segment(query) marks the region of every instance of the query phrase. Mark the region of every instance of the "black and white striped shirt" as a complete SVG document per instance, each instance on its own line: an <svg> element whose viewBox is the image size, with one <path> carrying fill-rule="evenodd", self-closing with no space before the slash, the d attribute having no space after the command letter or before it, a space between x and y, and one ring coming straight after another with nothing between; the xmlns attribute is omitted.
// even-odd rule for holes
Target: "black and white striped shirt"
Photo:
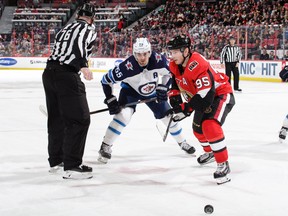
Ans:
<svg viewBox="0 0 288 216"><path fill-rule="evenodd" d="M48 59L48 61L55 61L72 66L79 71L83 67L88 67L88 61L90 54L91 56L93 46L96 39L97 34L95 32L95 26L89 24L83 20L78 19L71 23L66 26L56 34L55 39L54 45L52 53Z"/></svg>
<svg viewBox="0 0 288 216"><path fill-rule="evenodd" d="M240 61L242 56L241 49L237 46L236 45L232 46L228 44L229 45L224 46L224 48L222 50L220 58L220 62L221 64L225 62L238 62Z"/></svg>

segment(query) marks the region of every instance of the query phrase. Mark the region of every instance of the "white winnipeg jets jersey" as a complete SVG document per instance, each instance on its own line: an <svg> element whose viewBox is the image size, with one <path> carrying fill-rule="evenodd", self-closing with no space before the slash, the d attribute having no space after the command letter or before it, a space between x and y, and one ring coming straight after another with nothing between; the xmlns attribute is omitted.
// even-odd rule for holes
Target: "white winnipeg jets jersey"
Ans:
<svg viewBox="0 0 288 216"><path fill-rule="evenodd" d="M138 63L133 55L128 58L113 69L108 71L103 77L101 81L102 85L110 85L112 88L112 85L118 82L122 82L121 85L122 87L126 86L130 86L132 88L142 96L149 96L154 95L157 84L162 84L166 85L169 81L171 76L170 73L167 59L162 55L161 55L153 51L150 57L148 65L145 67L141 67Z"/></svg>

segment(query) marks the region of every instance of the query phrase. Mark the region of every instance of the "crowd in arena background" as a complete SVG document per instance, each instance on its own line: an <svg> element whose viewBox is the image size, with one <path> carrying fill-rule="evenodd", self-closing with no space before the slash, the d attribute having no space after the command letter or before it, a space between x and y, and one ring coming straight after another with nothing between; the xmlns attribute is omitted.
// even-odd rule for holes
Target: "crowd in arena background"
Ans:
<svg viewBox="0 0 288 216"><path fill-rule="evenodd" d="M137 22L130 28L123 28L119 31L112 31L108 26L102 26L97 29L98 34L97 43L93 57L126 57L132 54L131 49L134 39L138 36L145 36L149 38L154 49L159 52L165 53L166 44L169 39L177 34L188 32L193 42L193 48L201 53L208 59L218 59L222 48L227 43L227 39L232 35L237 38L236 43L242 48L243 56L247 59L259 59L262 49L274 50L277 55L277 50L284 50L288 49L288 5L285 0L272 1L274 0L236 0L216 1L216 3L197 3L188 0L176 1L168 0L165 4L155 10L150 14ZM24 56L36 55L37 56L45 56L49 54L47 48L49 33L48 35L49 28L35 25L26 27L20 30L14 31L11 36L7 36L0 38L0 55L7 55L13 53ZM10 44L11 48L5 46L1 46L5 40L11 40ZM56 33L58 28L52 27ZM40 51L44 51L44 53L37 51L40 46ZM279 57L275 56L274 61ZM24 35L28 34L28 39Z"/></svg>
<svg viewBox="0 0 288 216"><path fill-rule="evenodd" d="M1 18L3 11L4 7L3 0L0 0L0 18Z"/></svg>
<svg viewBox="0 0 288 216"><path fill-rule="evenodd" d="M161 52L165 52L165 45L169 39L177 34L189 32L194 48L209 59L219 59L219 55L228 38L232 35L237 38L237 43L244 49L247 45L248 53L247 58L251 59L253 57L256 59L260 57L262 47L263 48L275 50L283 48L288 49L287 36L283 31L284 27L288 27L288 4L283 1L271 1L232 0L228 1L221 1L217 3L202 3L196 4L195 1L167 1L165 5L159 8L136 24L132 29L125 29L117 35L113 33L108 33L104 35L102 41L107 41L108 37L111 41L107 44L98 42L101 54L98 49L98 55L107 56L119 56L123 57L131 53L131 40L138 35L143 35L149 37L155 50ZM113 48L113 41L116 41L116 51L111 53L111 48Z"/></svg>

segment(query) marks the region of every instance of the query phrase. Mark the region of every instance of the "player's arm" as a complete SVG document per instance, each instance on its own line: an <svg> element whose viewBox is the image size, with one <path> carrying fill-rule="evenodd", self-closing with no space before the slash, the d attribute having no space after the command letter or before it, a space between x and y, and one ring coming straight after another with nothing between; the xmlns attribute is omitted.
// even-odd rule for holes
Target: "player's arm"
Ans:
<svg viewBox="0 0 288 216"><path fill-rule="evenodd" d="M171 82L171 78L170 76L166 77L168 76L164 76L159 79L160 80L162 81L159 81L157 85L156 90L157 101L159 102L163 102L168 100L168 90Z"/></svg>
<svg viewBox="0 0 288 216"><path fill-rule="evenodd" d="M197 93L192 97L188 103L189 107L195 110L203 112L208 109L211 105L214 99L215 94L215 90L214 79L212 74L208 69L207 73L202 74L197 78L195 82L195 86L197 90Z"/></svg>
<svg viewBox="0 0 288 216"><path fill-rule="evenodd" d="M181 93L175 79L175 77L176 76L172 75L171 84L171 88L168 93L169 100L170 104L172 107L172 108L176 110L178 107L179 109L180 104L184 103L183 102L181 95Z"/></svg>
<svg viewBox="0 0 288 216"><path fill-rule="evenodd" d="M102 87L105 95L106 97L106 98L112 95L113 95L113 86L116 82L113 75L113 70L115 70L115 67L114 69L110 69L106 74L104 74L101 80Z"/></svg>
<svg viewBox="0 0 288 216"><path fill-rule="evenodd" d="M207 73L202 74L198 77L197 78L195 82L195 86L197 90L197 93L187 102L182 103L175 111L175 107L173 112L177 115L173 117L174 121L180 121L188 116L190 116L193 111L196 110L202 112L204 112L208 110L214 99L215 93L214 79L212 74L209 70Z"/></svg>
<svg viewBox="0 0 288 216"><path fill-rule="evenodd" d="M161 55L162 61L160 62L164 65L161 66L163 67L159 69L158 76L158 83L156 89L156 93L158 103L159 102L167 101L168 97L168 90L171 84L171 74L169 68L167 58L166 60L165 56Z"/></svg>
<svg viewBox="0 0 288 216"><path fill-rule="evenodd" d="M102 78L101 82L103 90L104 93L106 98L105 97L104 103L107 104L108 108L109 108L109 112L111 115L119 113L121 110L116 96L114 95L113 94L113 85L119 81L120 81L119 77L117 77L117 74L122 74L118 66L113 69L110 69Z"/></svg>
<svg viewBox="0 0 288 216"><path fill-rule="evenodd" d="M171 75L172 77L169 67L169 63L167 59L164 55L161 55L163 67L158 73L161 78L162 79L159 79L160 82L158 84L164 85L168 87L170 86L171 82Z"/></svg>

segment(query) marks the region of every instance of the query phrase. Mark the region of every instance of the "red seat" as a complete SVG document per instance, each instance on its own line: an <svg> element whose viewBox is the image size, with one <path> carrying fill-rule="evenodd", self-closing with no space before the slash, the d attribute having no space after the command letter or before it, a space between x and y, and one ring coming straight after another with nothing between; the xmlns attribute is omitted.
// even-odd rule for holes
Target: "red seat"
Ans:
<svg viewBox="0 0 288 216"><path fill-rule="evenodd" d="M254 44L252 43L248 43L247 46L248 49L254 48Z"/></svg>

